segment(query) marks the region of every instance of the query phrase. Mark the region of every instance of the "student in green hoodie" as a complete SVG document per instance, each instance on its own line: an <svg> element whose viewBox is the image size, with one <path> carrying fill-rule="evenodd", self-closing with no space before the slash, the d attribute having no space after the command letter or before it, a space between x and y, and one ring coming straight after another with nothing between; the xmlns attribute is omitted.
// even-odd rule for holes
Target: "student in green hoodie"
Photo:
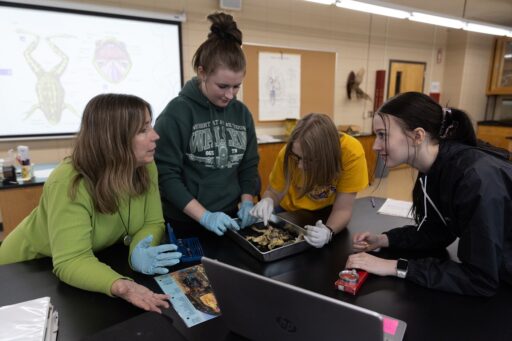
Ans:
<svg viewBox="0 0 512 341"><path fill-rule="evenodd" d="M258 163L257 142L254 124L251 113L245 105L235 98L245 76L246 62L241 46L242 42L242 34L232 16L224 13L214 13L207 17L212 24L207 40L202 43L195 53L192 63L197 76L188 81L178 96L169 103L157 120L155 129L161 138L158 142L155 157L159 174L159 183L165 217L175 230L177 235L188 235L196 233L195 229L203 227L219 236L224 234L227 229L238 229L254 223L255 218L249 214L258 185ZM240 218L240 224L232 219L236 215Z"/></svg>

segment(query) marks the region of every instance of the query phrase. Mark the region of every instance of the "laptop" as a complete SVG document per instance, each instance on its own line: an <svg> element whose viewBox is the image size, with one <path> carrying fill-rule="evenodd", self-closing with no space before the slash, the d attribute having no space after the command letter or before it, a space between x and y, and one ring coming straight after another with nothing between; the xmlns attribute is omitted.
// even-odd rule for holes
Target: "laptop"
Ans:
<svg viewBox="0 0 512 341"><path fill-rule="evenodd" d="M403 339L406 327L405 322L385 316L376 312L265 277L226 264L203 256L202 262L222 313L222 317L230 330L252 340L347 340L380 341L384 340L399 341Z"/></svg>

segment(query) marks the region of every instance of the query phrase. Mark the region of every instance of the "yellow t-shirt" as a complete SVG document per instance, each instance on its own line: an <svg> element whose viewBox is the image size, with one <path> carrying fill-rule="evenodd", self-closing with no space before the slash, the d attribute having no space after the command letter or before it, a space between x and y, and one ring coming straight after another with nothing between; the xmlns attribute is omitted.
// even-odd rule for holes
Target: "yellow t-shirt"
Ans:
<svg viewBox="0 0 512 341"><path fill-rule="evenodd" d="M340 137L341 155L341 173L338 179L329 186L323 186L319 187L299 198L300 186L302 182L302 170L298 169L292 175L291 183L286 194L279 205L287 211L293 211L301 209L313 210L317 210L333 204L336 197L336 193L342 192L349 193L357 192L367 187L368 183L368 176L367 165L364 150L360 142L355 137L344 134ZM286 184L286 178L284 172L284 157L286 146L284 146L279 153L269 177L269 182L272 188L279 192L284 191Z"/></svg>

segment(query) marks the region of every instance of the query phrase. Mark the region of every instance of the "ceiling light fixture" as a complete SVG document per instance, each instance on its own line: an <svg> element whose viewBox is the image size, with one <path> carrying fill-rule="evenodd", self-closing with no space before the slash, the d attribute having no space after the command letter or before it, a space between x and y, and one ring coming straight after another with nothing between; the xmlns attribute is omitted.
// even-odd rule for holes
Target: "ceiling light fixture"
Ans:
<svg viewBox="0 0 512 341"><path fill-rule="evenodd" d="M327 5L332 5L334 4L336 0L307 0L305 1L316 3Z"/></svg>
<svg viewBox="0 0 512 341"><path fill-rule="evenodd" d="M446 27L450 28L459 29L463 28L466 24L461 20L455 19L434 15L417 12L412 12L412 14L409 18L409 20L414 21Z"/></svg>
<svg viewBox="0 0 512 341"><path fill-rule="evenodd" d="M392 17L402 19L408 18L411 13L406 11L389 7L390 6L379 5L371 3L349 0L339 0L334 4L338 7L360 11L369 13L374 14Z"/></svg>
<svg viewBox="0 0 512 341"><path fill-rule="evenodd" d="M342 8L360 11L372 14L381 15L395 18L406 19L413 21L451 28L487 34L512 37L512 28L503 26L489 24L473 21L466 20L462 18L435 15L417 11L416 9L400 6L393 5L380 1L373 0L367 1L343 0L304 0L306 1L328 5L335 5Z"/></svg>
<svg viewBox="0 0 512 341"><path fill-rule="evenodd" d="M467 23L463 29L467 31L469 31L487 34L493 35L504 36L512 33L509 31L503 27L486 24L483 24L471 22L467 22Z"/></svg>

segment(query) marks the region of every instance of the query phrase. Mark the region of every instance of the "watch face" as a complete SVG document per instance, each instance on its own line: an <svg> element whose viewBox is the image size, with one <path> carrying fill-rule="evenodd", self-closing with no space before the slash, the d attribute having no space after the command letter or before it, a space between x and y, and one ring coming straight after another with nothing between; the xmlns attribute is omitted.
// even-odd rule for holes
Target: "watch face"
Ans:
<svg viewBox="0 0 512 341"><path fill-rule="evenodd" d="M398 259L397 264L397 270L402 271L407 271L408 267L408 261L404 259Z"/></svg>
<svg viewBox="0 0 512 341"><path fill-rule="evenodd" d="M397 264L396 270L398 278L406 278L407 274L408 266L408 261L404 259L398 259Z"/></svg>

